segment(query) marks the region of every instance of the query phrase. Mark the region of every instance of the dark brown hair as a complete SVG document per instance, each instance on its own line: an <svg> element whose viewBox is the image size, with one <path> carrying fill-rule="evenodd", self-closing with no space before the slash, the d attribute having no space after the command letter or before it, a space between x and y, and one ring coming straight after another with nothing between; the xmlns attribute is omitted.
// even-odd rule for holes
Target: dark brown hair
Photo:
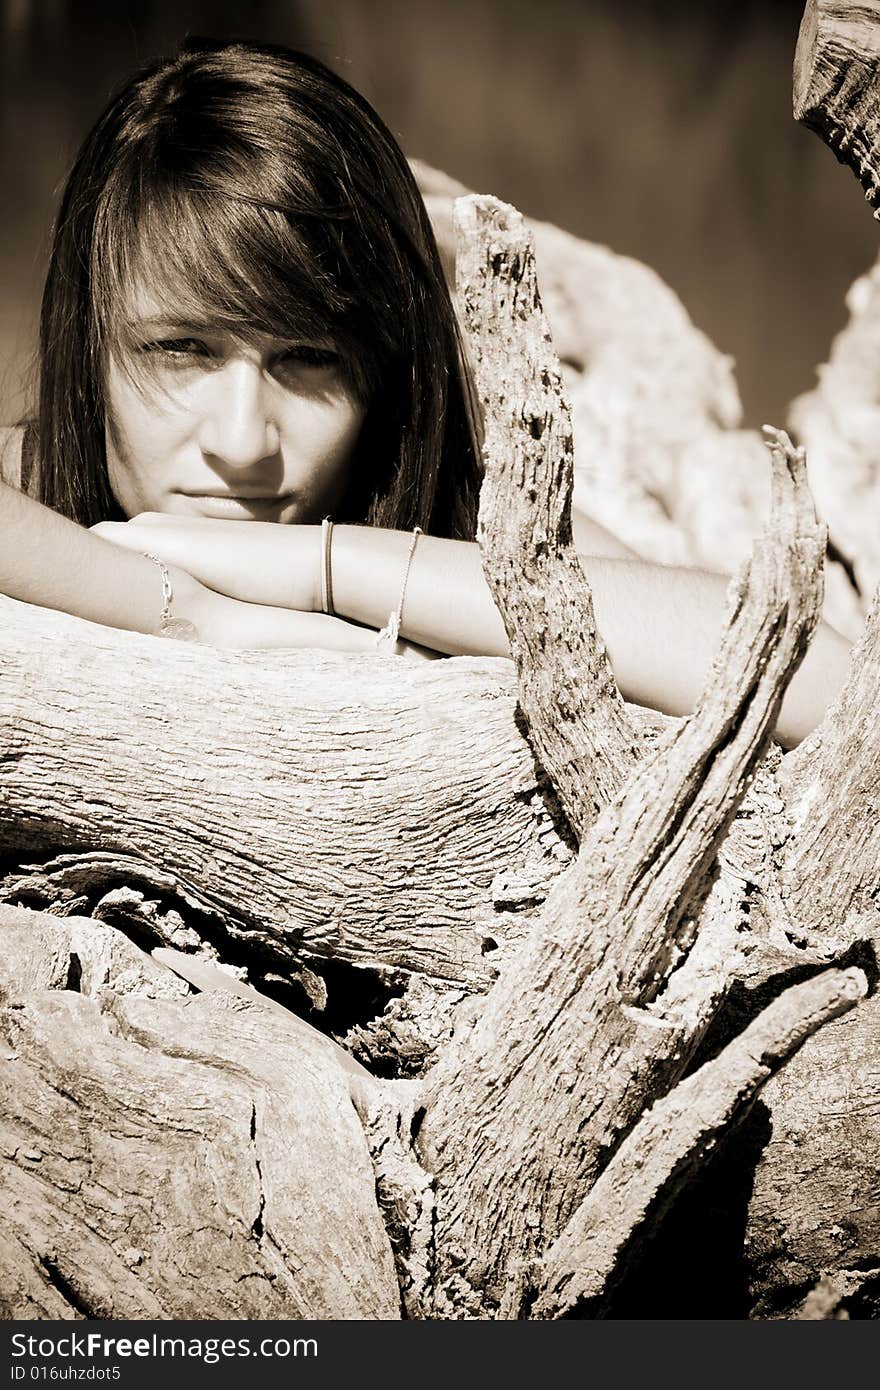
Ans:
<svg viewBox="0 0 880 1390"><path fill-rule="evenodd" d="M367 411L352 469L352 482L337 519L470 539L474 535L480 474L476 416L452 304L424 205L401 149L367 101L313 57L273 45L190 40L176 57L146 66L120 88L81 147L62 197L43 300L40 339L40 392L36 436L41 501L86 525L120 514L106 472L104 387L109 354L119 350L125 295L138 278L177 309L185 308L236 334L333 336Z"/></svg>

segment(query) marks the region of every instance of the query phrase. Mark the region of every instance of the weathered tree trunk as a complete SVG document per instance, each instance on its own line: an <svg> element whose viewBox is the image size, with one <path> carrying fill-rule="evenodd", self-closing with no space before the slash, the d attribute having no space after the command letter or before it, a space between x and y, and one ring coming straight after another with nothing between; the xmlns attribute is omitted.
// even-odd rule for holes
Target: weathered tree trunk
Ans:
<svg viewBox="0 0 880 1390"><path fill-rule="evenodd" d="M71 924L8 908L2 919L1 997L8 1002L2 1013L0 1131L4 1223L0 1307L7 1316L198 1318L204 1317L397 1318L399 1299L390 1244L373 1197L373 1174L365 1135L350 1098L346 1076L322 1045L265 1010L251 1007L225 991L182 999L118 993L121 971L114 972L113 988L101 989L90 966L94 939L106 953L109 930L91 922ZM87 994L67 977L60 992L32 963L35 937L43 960L85 959ZM155 995L166 993L169 974L131 946L130 976ZM112 945L121 963L125 951L118 939Z"/></svg>
<svg viewBox="0 0 880 1390"><path fill-rule="evenodd" d="M787 679L801 658L820 607L824 538L804 494L803 460L775 441L774 487L779 535L759 548L735 600L730 626L694 716L639 770L581 843L578 861L553 892L535 932L495 985L479 1022L463 1043L447 1050L429 1080L429 1102L419 1141L437 1181L438 1292L441 1311L520 1316L541 1286L534 1270L572 1212L577 1196L596 1182L603 1157L614 1150L651 1097L667 1091L684 1069L731 982L737 947L724 913L703 912L716 850L770 734ZM532 502L533 535L511 506L484 549L489 572L497 565L497 593L512 629L519 609L506 601L505 584L534 589L528 555L554 556L545 534L555 480L541 458L534 400L509 391L506 360L534 357L524 336L522 305L536 302L536 285L521 227L488 210L481 266L467 269L469 321L479 317L477 378L486 411L499 427L497 438L487 431L485 492L503 491L504 476ZM591 652L576 656L591 630L556 628L541 663L552 695L525 685L522 696L531 727L541 724L539 740L557 738L559 696L572 703L571 686L599 724L609 697L603 673ZM541 592L567 594L562 560L555 573L545 574ZM496 292L493 270L505 267L513 285ZM568 473L557 536L564 546ZM484 327L499 320L509 329L488 337ZM631 753L626 744L616 756L623 769ZM492 1255L486 1256L486 1230L492 1233ZM503 430L505 404L513 417Z"/></svg>
<svg viewBox="0 0 880 1390"><path fill-rule="evenodd" d="M541 801L533 757L515 726L515 691L507 662L491 659L419 664L317 653L236 654L113 632L2 599L2 713L6 753L0 790L0 851L32 861L67 852L54 880L76 896L130 882L160 896L177 895L219 932L263 942L274 964L331 960L370 967L418 970L433 979L476 985L489 979L478 924L494 915L492 881L527 862L552 873L565 850Z"/></svg>

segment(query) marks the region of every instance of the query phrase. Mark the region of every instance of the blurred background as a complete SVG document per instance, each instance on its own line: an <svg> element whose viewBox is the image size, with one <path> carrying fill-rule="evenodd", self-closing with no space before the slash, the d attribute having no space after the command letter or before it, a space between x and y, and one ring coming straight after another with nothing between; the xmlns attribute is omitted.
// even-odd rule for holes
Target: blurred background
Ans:
<svg viewBox="0 0 880 1390"><path fill-rule="evenodd" d="M374 103L410 155L417 155L479 191L495 193L528 213L650 264L679 295L696 324L736 360L746 424L783 423L791 396L810 387L834 332L845 322L844 290L874 260L880 233L853 175L791 117L791 66L802 8L801 0L739 0L736 5L653 0L306 0L0 0L0 422L11 422L26 408L48 234L61 181L81 139L116 83L137 64L172 48L186 33L266 38L306 49L342 73Z"/></svg>

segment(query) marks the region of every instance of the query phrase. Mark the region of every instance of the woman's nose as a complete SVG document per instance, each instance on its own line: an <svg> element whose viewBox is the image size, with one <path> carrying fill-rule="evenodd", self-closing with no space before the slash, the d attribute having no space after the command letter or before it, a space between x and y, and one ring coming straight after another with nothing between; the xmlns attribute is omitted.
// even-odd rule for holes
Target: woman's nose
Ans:
<svg viewBox="0 0 880 1390"><path fill-rule="evenodd" d="M260 364L248 358L236 357L212 373L204 385L199 424L199 443L203 452L224 461L233 467L243 468L276 455L280 447L278 428L271 416L268 388Z"/></svg>

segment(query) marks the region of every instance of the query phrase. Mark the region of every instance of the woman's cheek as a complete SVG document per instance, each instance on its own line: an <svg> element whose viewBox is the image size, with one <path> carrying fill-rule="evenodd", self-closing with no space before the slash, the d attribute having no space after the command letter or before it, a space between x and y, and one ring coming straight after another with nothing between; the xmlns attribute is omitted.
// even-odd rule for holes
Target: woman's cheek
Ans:
<svg viewBox="0 0 880 1390"><path fill-rule="evenodd" d="M362 406L343 396L300 414L298 419L290 421L286 436L288 459L304 462L310 477L308 490L314 500L322 505L338 505L347 486L357 442L366 412Z"/></svg>
<svg viewBox="0 0 880 1390"><path fill-rule="evenodd" d="M117 431L107 431L107 456L108 478L113 496L125 514L130 517L145 511L162 510L155 487L151 485L151 469L148 460L140 456L132 449L129 441L120 439Z"/></svg>

